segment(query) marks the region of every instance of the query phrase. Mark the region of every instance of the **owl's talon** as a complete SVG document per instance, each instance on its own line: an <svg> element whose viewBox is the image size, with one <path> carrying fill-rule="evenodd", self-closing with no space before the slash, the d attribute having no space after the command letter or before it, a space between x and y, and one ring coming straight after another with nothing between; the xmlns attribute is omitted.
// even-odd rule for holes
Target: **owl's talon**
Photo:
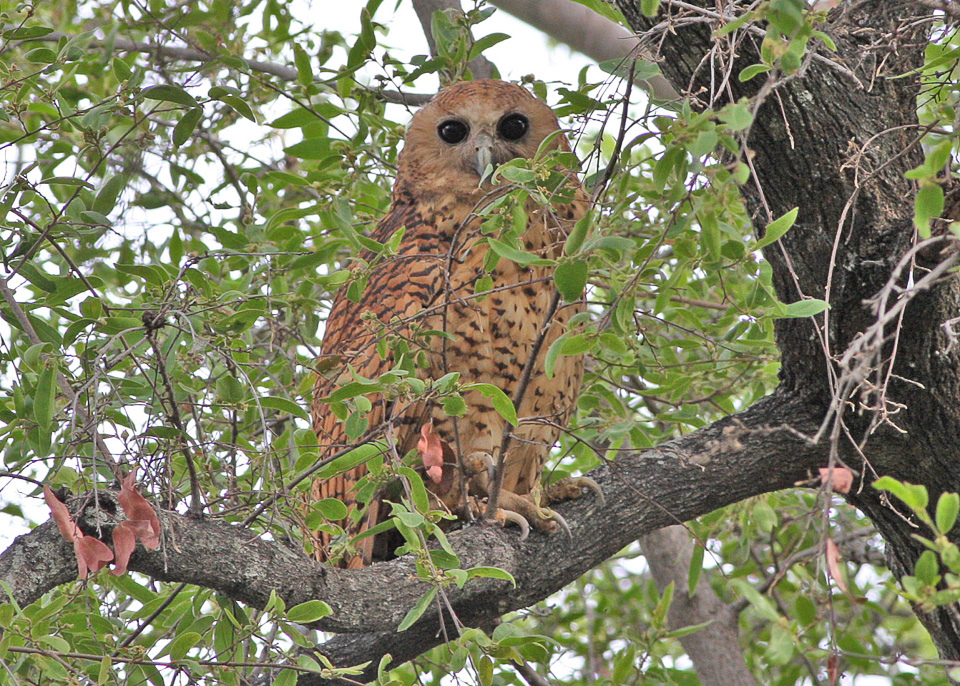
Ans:
<svg viewBox="0 0 960 686"><path fill-rule="evenodd" d="M585 487L593 491L598 501L599 506L604 507L606 504L605 496L600 486L593 478L585 476L575 478L578 486Z"/></svg>
<svg viewBox="0 0 960 686"><path fill-rule="evenodd" d="M525 541L529 534L529 523L523 516L513 511L498 509L496 516L496 520L505 526L507 522L511 522L517 525L521 528L520 541Z"/></svg>
<svg viewBox="0 0 960 686"><path fill-rule="evenodd" d="M571 530L565 519L560 514L553 510L548 510L544 509L543 514L550 513L547 518L557 523L572 541L573 538Z"/></svg>

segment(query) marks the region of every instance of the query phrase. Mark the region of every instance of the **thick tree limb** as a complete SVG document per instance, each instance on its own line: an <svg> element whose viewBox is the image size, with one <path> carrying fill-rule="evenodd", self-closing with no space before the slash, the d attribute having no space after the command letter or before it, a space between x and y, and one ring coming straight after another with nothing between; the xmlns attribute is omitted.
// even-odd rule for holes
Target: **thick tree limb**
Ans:
<svg viewBox="0 0 960 686"><path fill-rule="evenodd" d="M800 435L815 429L821 419L808 408L776 394L758 403L748 411L656 449L624 457L591 473L605 491L606 505L602 508L590 494L559 508L570 525L572 537L534 535L520 543L515 530L479 524L449 536L464 568L489 564L509 571L517 581L516 589L501 580L471 580L463 590L446 589L458 617L469 625L488 626L506 612L529 606L565 586L642 535L666 525L684 521L757 494L785 488L809 479L826 460L824 449L808 445ZM163 512L164 541L160 552L136 551L129 569L159 580L194 584L216 590L242 602L261 608L275 590L289 606L312 599L326 600L335 612L311 626L327 631L364 634L359 637L340 636L321 648L336 664L345 666L372 659L374 669L381 655L390 652L397 660L408 659L441 642L435 610L408 631L397 635L393 630L428 587L416 578L412 560L405 558L354 571L329 568L240 527L217 521ZM9 584L15 601L25 606L53 588L77 577L72 550L49 521L15 541L0 557L0 579ZM101 493L100 502L109 504L97 514L91 501L75 515L84 530L94 531L98 521L107 534L120 518L110 510L108 493Z"/></svg>
<svg viewBox="0 0 960 686"><path fill-rule="evenodd" d="M693 550L693 543L687 530L680 526L669 526L646 535L639 540L656 584L661 593L671 582L676 586L668 615L670 630L708 623L704 628L679 639L693 662L703 686L756 686L757 682L747 666L739 640L738 614L718 597L705 578L701 577L693 597L688 594L688 579Z"/></svg>
<svg viewBox="0 0 960 686"><path fill-rule="evenodd" d="M610 60L626 60L640 57L650 59L650 54L641 48L640 43L632 32L581 4L568 0L492 0L491 4L533 26L552 38L583 54L599 63ZM637 79L637 83L655 99L662 101L674 101L680 97L668 80L659 74L647 79Z"/></svg>

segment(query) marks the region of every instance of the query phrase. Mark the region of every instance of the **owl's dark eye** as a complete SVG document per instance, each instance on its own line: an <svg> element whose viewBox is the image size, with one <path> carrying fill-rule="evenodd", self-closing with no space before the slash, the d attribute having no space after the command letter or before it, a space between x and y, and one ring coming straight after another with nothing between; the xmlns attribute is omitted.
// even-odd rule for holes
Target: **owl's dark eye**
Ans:
<svg viewBox="0 0 960 686"><path fill-rule="evenodd" d="M467 136L469 132L469 128L464 122L453 119L442 121L438 127L438 135L443 141L449 144L457 144L463 141Z"/></svg>
<svg viewBox="0 0 960 686"><path fill-rule="evenodd" d="M526 134L529 129L530 123L526 116L518 113L505 115L498 124L498 134L504 139L510 141L516 141L522 138Z"/></svg>

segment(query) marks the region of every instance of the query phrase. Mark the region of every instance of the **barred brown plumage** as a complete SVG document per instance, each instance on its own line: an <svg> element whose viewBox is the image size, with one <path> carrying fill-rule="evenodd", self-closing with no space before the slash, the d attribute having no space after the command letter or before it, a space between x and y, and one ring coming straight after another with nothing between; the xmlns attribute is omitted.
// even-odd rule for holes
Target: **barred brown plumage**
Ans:
<svg viewBox="0 0 960 686"><path fill-rule="evenodd" d="M422 353L421 378L436 379L450 372L460 372L462 383L488 382L515 399L527 360L538 350L529 380L516 409L521 421L514 431L504 460L498 519L529 523L544 531L554 531L560 518L544 506L551 495L578 496L582 482L568 480L541 499L540 484L544 463L575 403L582 378L582 360L577 356L560 357L550 378L543 373L544 355L582 304L557 305L550 266L522 265L501 258L490 274L494 285L484 298L475 293L477 282L484 274L488 251L477 210L510 189L481 180L486 170L515 158L531 158L560 125L552 111L522 87L494 79L461 83L444 89L412 118L401 154L391 208L371 236L382 243L402 227L405 231L396 254L374 264L359 302L352 302L342 290L334 297L321 352L332 371L317 375L312 406L313 425L322 449L332 452L348 444L344 427L323 400L352 377L349 370L373 379L395 367L394 355L377 351L378 340L391 335L405 338L412 350ZM372 430L390 423L399 455L411 450L432 431L443 443L443 478L438 482L424 478L436 500L457 513L490 493L487 465L497 460L507 424L488 398L474 389L464 394L468 412L458 419L445 415L439 403L374 396L367 418ZM563 198L545 205L526 200L527 225L521 239L526 252L558 258L568 231L587 209L589 201L572 170L561 170L565 175ZM352 510L357 506L354 486L367 472L364 465L314 484L312 499L339 498ZM341 521L347 533L355 535L378 523L383 513L376 498L358 522ZM369 537L338 563L349 568L371 563L375 544ZM331 560L331 535L314 535L315 555L322 560ZM559 132L543 147L570 151L566 137ZM447 335L419 336L422 331L439 331Z"/></svg>

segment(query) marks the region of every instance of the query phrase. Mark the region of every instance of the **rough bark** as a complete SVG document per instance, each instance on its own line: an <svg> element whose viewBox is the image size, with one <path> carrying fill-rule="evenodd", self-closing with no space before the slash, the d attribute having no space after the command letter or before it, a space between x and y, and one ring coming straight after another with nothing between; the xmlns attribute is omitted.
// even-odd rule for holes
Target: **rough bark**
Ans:
<svg viewBox="0 0 960 686"><path fill-rule="evenodd" d="M558 507L570 525L572 537L533 534L521 543L515 530L477 524L449 535L464 568L489 564L509 571L516 580L516 588L503 581L476 579L462 589L447 588L449 600L461 621L470 626L489 626L504 613L536 603L579 577L639 537L661 527L685 521L745 498L811 481L826 458L822 448L808 445L795 431L813 431L819 419L807 407L775 394L740 414L658 448L622 458L592 472L606 495L603 507L590 494ZM136 551L129 569L159 580L189 583L214 589L251 606L262 607L275 590L289 606L312 599L325 600L335 612L310 626L342 634L319 648L337 665L348 666L372 659L373 663L365 678L373 678L380 657L389 652L397 662L411 658L442 642L437 611L429 611L418 624L400 635L393 630L428 587L417 579L412 560L405 558L355 571L329 568L243 528L212 520L162 512L164 539L159 552ZM55 587L77 577L72 548L61 539L55 525L49 521L15 541L0 557L0 579L9 584L14 599L23 606ZM99 515L90 498L77 498L72 504L80 527L93 534L99 524L107 541L120 516L111 513L109 493L101 491Z"/></svg>
<svg viewBox="0 0 960 686"><path fill-rule="evenodd" d="M658 589L662 593L670 583L674 583L675 591L668 615L669 626L673 631L688 626L710 623L703 628L679 639L693 662L702 686L756 686L757 682L747 666L739 640L738 614L715 594L706 579L702 575L693 596L687 592L688 578L693 551L693 543L686 529L680 526L670 526L647 534L640 541L644 554Z"/></svg>
<svg viewBox="0 0 960 686"><path fill-rule="evenodd" d="M920 66L930 24L929 10L918 3L883 1L844 4L833 11L829 29L839 51L808 59L802 73L775 83L756 78L743 84L735 76L745 66L759 62L759 37L748 32L735 35L735 47L714 41L716 2L683 3L684 10L664 1L656 18L643 17L637 1L618 0L618 5L633 28L658 49L662 71L676 86L695 95L698 104L716 107L761 93L765 96L747 140L755 173L743 194L759 235L769 221L799 206L797 223L780 242L763 251L773 268L775 286L780 299L789 304L805 296L827 299L831 310L814 320L780 320L775 333L783 362L780 392L826 411L838 396L854 404L855 411L844 411L837 456L860 471L867 483L883 474L928 487L933 503L943 490L957 490L960 471L960 348L951 345L944 324L960 311L958 280L945 280L914 298L903 312L902 322L889 321L874 345L864 345L863 332L876 331L877 314L868 301L892 285L905 285L907 274L920 279L936 266L919 261L894 276L897 265L916 242L912 222L915 187L903 174L923 161L916 107L919 86L915 78L897 78ZM848 499L872 519L886 541L889 566L897 576L912 572L918 551L913 528L871 487L853 493ZM960 626L954 605L920 615L944 658L960 659ZM880 378L886 396L866 390L866 383ZM896 424L872 421L885 409Z"/></svg>

